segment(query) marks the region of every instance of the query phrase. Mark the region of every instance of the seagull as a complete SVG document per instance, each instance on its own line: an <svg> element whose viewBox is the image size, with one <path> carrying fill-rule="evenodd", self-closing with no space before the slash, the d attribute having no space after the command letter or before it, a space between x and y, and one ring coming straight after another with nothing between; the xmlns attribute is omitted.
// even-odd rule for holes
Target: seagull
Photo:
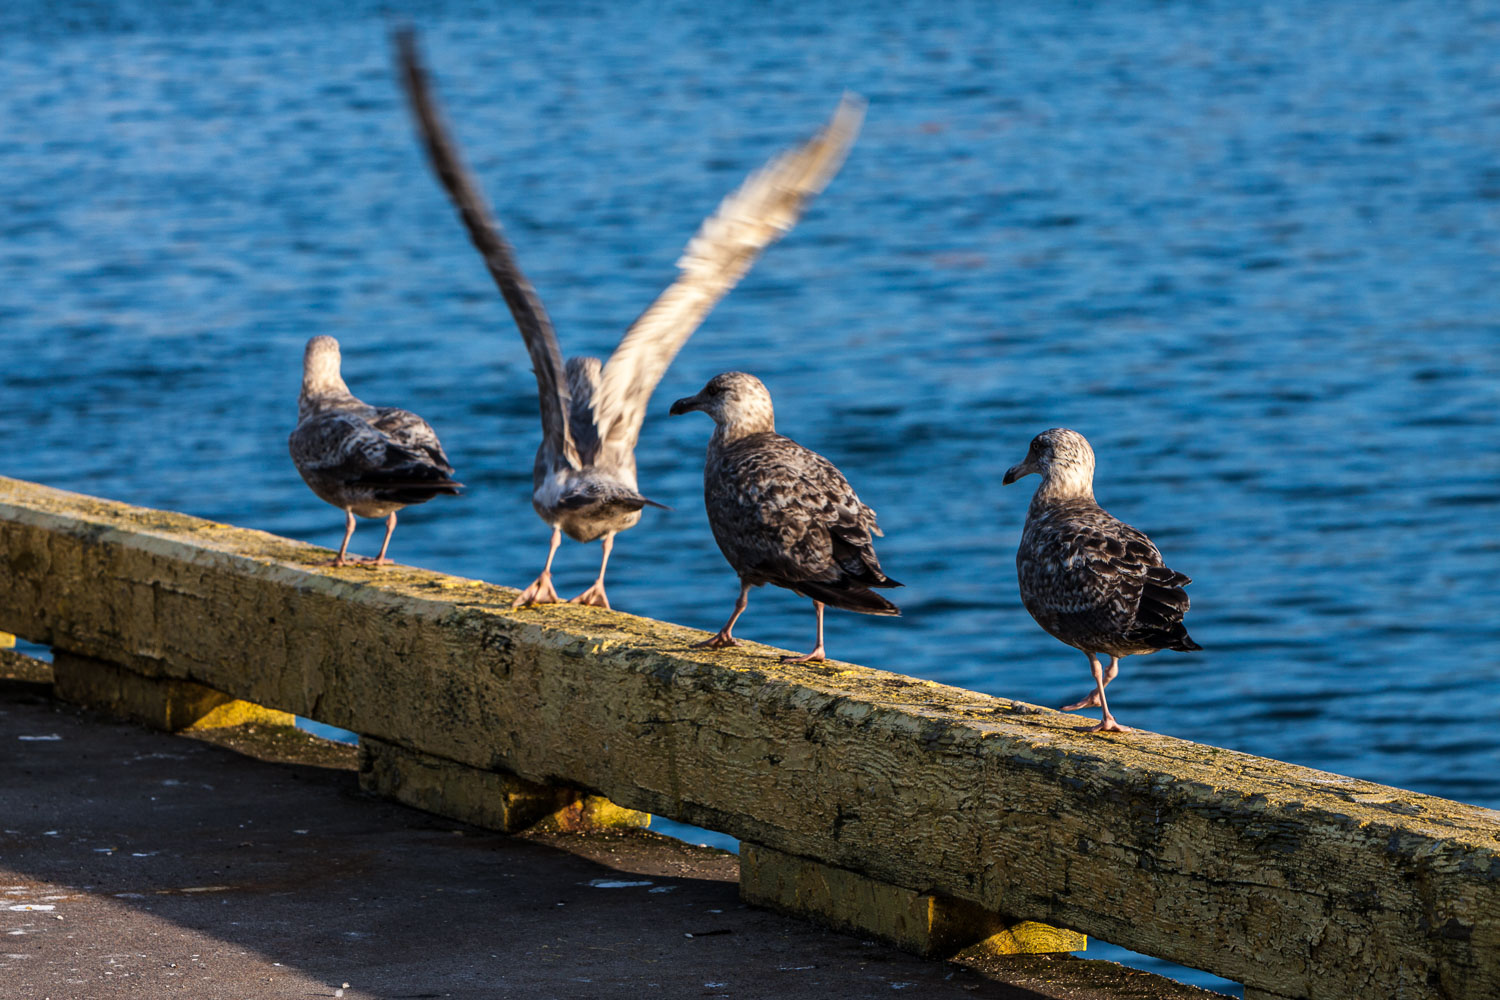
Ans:
<svg viewBox="0 0 1500 1000"><path fill-rule="evenodd" d="M739 372L717 374L697 395L677 400L670 408L672 416L699 409L711 416L716 426L709 443L704 473L705 505L713 534L723 555L740 577L741 588L733 613L718 633L695 647L716 648L740 645L730 631L747 606L749 589L769 582L813 600L817 624L816 647L806 655L781 658L784 663L824 661L823 613L825 605L866 614L899 616L899 608L871 589L903 586L883 573L870 535L881 535L874 510L862 503L843 475L828 459L775 432L772 397L755 376Z"/></svg>
<svg viewBox="0 0 1500 1000"><path fill-rule="evenodd" d="M847 94L828 124L808 142L772 160L721 203L716 213L704 222L678 261L679 277L628 329L608 361L579 356L564 364L555 332L536 292L518 268L514 255L465 169L436 109L411 31L402 30L395 37L402 74L430 160L509 307L527 347L537 379L543 437L533 465L533 508L552 529L547 561L540 575L515 598L514 607L559 601L550 570L563 533L582 543L602 539L603 553L597 580L572 602L610 608L603 579L616 534L637 524L644 506L664 507L638 492L634 451L650 396L674 357L716 303L740 280L764 248L785 234L840 167L862 121L864 101Z"/></svg>
<svg viewBox="0 0 1500 1000"><path fill-rule="evenodd" d="M333 567L356 562L377 566L389 564L385 556L397 521L396 512L407 505L423 503L440 494L457 494L462 484L451 479L454 472L433 429L419 416L403 409L371 407L352 395L340 374L340 344L332 336L315 336L308 341L304 354L298 425L289 438L290 456L303 479L318 497L346 512L346 531ZM356 525L355 516L386 519L386 532L379 554L374 560L345 554Z"/></svg>
<svg viewBox="0 0 1500 1000"><path fill-rule="evenodd" d="M1088 659L1097 688L1086 699L1063 707L1063 712L1099 706L1104 718L1090 732L1131 732L1116 722L1107 704L1104 690L1117 674L1121 657L1169 649L1187 652L1203 648L1190 638L1182 621L1191 604L1183 589L1192 579L1165 566L1159 551L1145 534L1110 515L1095 502L1092 486L1096 458L1086 438L1071 429L1053 428L1034 437L1025 460L1007 470L1001 483L1006 486L1031 472L1043 477L1030 504L1016 560L1022 603L1044 631L1083 652ZM1100 652L1111 658L1107 671L1101 669Z"/></svg>

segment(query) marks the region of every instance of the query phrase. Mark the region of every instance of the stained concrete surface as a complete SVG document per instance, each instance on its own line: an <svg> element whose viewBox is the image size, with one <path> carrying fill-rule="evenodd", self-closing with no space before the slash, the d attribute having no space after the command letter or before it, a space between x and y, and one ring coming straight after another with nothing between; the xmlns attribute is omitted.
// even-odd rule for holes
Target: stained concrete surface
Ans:
<svg viewBox="0 0 1500 1000"><path fill-rule="evenodd" d="M254 998L579 998L639 996L765 998L861 997L1110 1000L1215 996L1116 965L1066 957L934 962L744 905L736 898L737 858L642 831L506 838L363 795L356 786L353 749L266 727L173 737L56 703L45 680L0 680L0 997L47 1000L131 997Z"/></svg>

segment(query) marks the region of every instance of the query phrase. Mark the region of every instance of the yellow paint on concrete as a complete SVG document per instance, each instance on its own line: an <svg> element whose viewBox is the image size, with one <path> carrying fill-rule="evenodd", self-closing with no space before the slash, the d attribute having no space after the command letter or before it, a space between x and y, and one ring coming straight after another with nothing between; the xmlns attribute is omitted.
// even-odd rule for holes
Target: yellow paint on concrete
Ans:
<svg viewBox="0 0 1500 1000"><path fill-rule="evenodd" d="M512 611L515 590L404 567L330 569L327 550L256 532L0 478L0 628L71 653L100 658L142 675L194 682L228 695L314 718L482 771L506 772L533 783L592 789L621 806L688 822L917 893L931 893L1082 933L1295 999L1493 1000L1500 995L1500 812L1141 731L1121 738L1083 734L1082 718L848 663L783 664L763 645L714 652L689 648L706 633L596 608L558 605Z"/></svg>
<svg viewBox="0 0 1500 1000"><path fill-rule="evenodd" d="M0 649L13 649L17 641L17 637L11 633L0 631Z"/></svg>
<svg viewBox="0 0 1500 1000"><path fill-rule="evenodd" d="M290 726L296 724L294 715L233 698L221 692L194 682L165 678L146 677L104 661L59 650L55 652L53 667L54 692L60 699L111 713L163 731L174 732L190 729L219 728L250 723Z"/></svg>
<svg viewBox="0 0 1500 1000"><path fill-rule="evenodd" d="M230 699L214 707L186 728L193 730L224 728L255 724L269 726L294 727L296 722L295 714L272 709L239 699Z"/></svg>
<svg viewBox="0 0 1500 1000"><path fill-rule="evenodd" d="M562 786L537 784L504 772L479 769L376 739L361 739L360 781L362 789L426 811L477 826L512 834L531 829L553 832L568 832L611 827L646 827L650 815L622 808L601 797Z"/></svg>
<svg viewBox="0 0 1500 1000"><path fill-rule="evenodd" d="M1086 936L1031 921L1010 921L971 902L900 888L845 870L755 844L741 842L740 895L745 901L801 916L811 916L840 929L874 937L926 957L950 957L958 953L995 956L1082 951L1086 948Z"/></svg>

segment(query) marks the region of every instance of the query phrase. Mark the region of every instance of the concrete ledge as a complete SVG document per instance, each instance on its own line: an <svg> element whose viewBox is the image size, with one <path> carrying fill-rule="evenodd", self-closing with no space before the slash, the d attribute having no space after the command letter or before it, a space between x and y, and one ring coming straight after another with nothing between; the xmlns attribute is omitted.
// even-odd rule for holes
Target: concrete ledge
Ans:
<svg viewBox="0 0 1500 1000"><path fill-rule="evenodd" d="M507 773L478 769L371 738L361 739L360 786L365 790L429 812L488 829L514 834L531 828L539 832L568 832L617 827L648 827L650 814L619 807L607 799L560 786L537 784Z"/></svg>
<svg viewBox="0 0 1500 1000"><path fill-rule="evenodd" d="M255 703L316 718L420 753L546 785L564 784L904 889L967 901L1010 918L1061 926L1291 998L1485 998L1500 996L1500 813L1146 732L1116 739L1082 734L1077 717L849 664L780 665L766 646L711 652L688 648L703 632L577 605L511 611L512 590L398 566L382 572L321 567L326 550L259 533L0 479L0 628L144 674L192 681Z"/></svg>
<svg viewBox="0 0 1500 1000"><path fill-rule="evenodd" d="M293 729L253 725L168 736L133 726L96 725L93 713L62 711L25 685L0 685L0 814L11 832L0 839L0 932L10 931L0 955L0 993L6 1000L331 999L341 987L349 1000L434 996L469 1000L732 996L803 1000L1224 1000L1218 996L1105 962L1058 955L928 962L737 903L737 858L633 829L502 838L354 793L358 751Z"/></svg>
<svg viewBox="0 0 1500 1000"><path fill-rule="evenodd" d="M789 855L763 846L742 842L740 858L740 895L745 901L795 915L810 916L838 929L866 935L926 957L948 958L962 951L995 956L1078 952L1086 949L1086 936L1030 921L1007 921L975 903L898 888L853 872Z"/></svg>
<svg viewBox="0 0 1500 1000"><path fill-rule="evenodd" d="M295 715L240 700L193 681L144 676L101 660L55 649L52 669L54 689L59 699L100 710L164 731L173 732L191 728L219 728L253 723L293 727Z"/></svg>

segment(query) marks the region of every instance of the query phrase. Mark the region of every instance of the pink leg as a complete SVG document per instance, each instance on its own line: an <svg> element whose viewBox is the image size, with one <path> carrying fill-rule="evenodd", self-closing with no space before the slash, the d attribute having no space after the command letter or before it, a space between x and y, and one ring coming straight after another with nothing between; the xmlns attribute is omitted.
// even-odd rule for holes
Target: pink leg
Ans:
<svg viewBox="0 0 1500 1000"><path fill-rule="evenodd" d="M786 656L781 658L782 663L794 663L821 662L825 659L823 625L824 604L814 600L814 605L816 617L816 646L811 652L802 656Z"/></svg>
<svg viewBox="0 0 1500 1000"><path fill-rule="evenodd" d="M354 563L368 561L361 557L355 556L346 556L347 549L355 529L356 521L352 510L346 510L346 529L341 546L335 559L325 564L335 567L342 567Z"/></svg>
<svg viewBox="0 0 1500 1000"><path fill-rule="evenodd" d="M1127 733L1133 730L1117 723L1108 707L1104 691L1106 683L1105 674L1096 656L1090 652L1089 657L1092 672L1096 682L1096 689L1103 715L1102 721L1098 725L1087 730L1089 732L1116 732ZM1112 657L1111 670L1117 672L1117 658Z"/></svg>
<svg viewBox="0 0 1500 1000"><path fill-rule="evenodd" d="M741 590L731 617L716 635L702 642L692 644L692 648L721 648L740 645L740 641L732 637L731 631L738 618L747 609L749 584L742 582Z"/></svg>
<svg viewBox="0 0 1500 1000"><path fill-rule="evenodd" d="M512 607L516 608L541 603L554 603L560 600L551 580L551 567L561 539L561 532L559 526L553 526L548 557L543 571L514 601Z"/></svg>
<svg viewBox="0 0 1500 1000"><path fill-rule="evenodd" d="M605 592L604 581L605 570L612 550L614 533L612 532L603 537L603 555L598 578L588 589L574 598L569 602L602 607L609 610L610 606Z"/></svg>
<svg viewBox="0 0 1500 1000"><path fill-rule="evenodd" d="M386 559L386 553L396 525L397 517L396 511L392 511L388 516L386 523L386 531L382 545L378 555L371 565L378 566L390 564L390 560Z"/></svg>
<svg viewBox="0 0 1500 1000"><path fill-rule="evenodd" d="M1091 692L1082 700L1062 707L1060 711L1075 711L1086 708L1101 706L1101 693L1097 690ZM1118 675L1118 667L1119 657L1112 656L1110 665L1102 681L1105 687Z"/></svg>

